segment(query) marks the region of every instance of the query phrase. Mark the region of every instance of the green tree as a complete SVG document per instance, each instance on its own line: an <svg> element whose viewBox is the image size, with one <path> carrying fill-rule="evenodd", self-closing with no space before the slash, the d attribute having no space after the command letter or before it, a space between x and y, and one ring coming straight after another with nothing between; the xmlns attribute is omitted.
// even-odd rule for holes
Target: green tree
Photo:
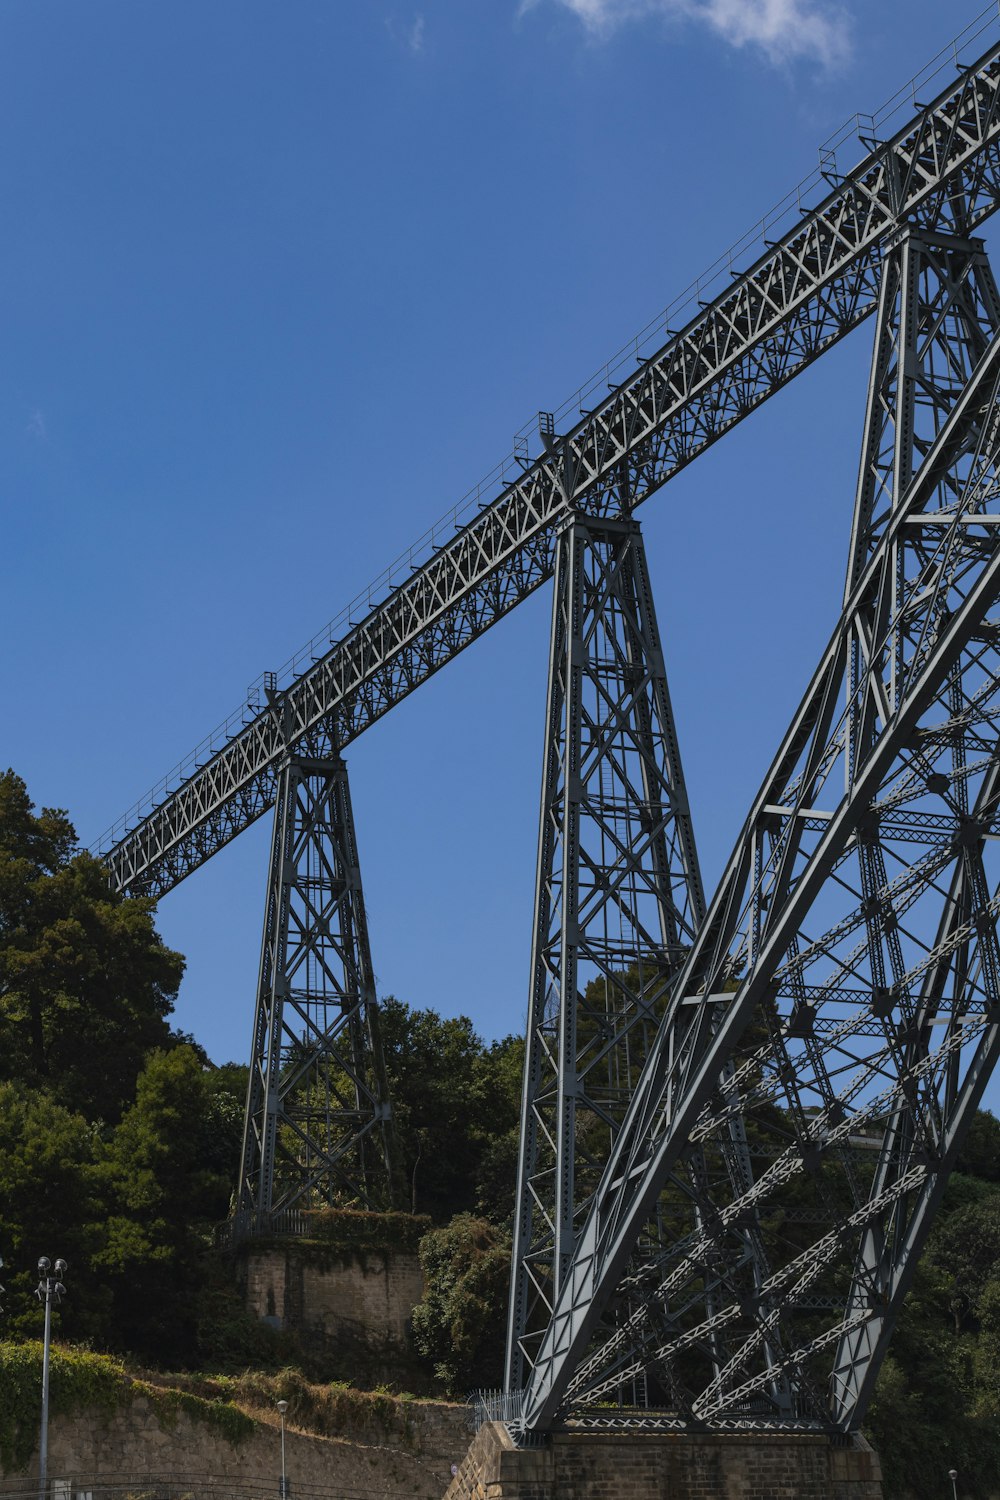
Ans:
<svg viewBox="0 0 1000 1500"><path fill-rule="evenodd" d="M918 1268L913 1289L906 1298L889 1354L880 1373L867 1429L883 1462L887 1500L906 1495L921 1500L936 1500L947 1491L947 1471L951 1466L961 1471L965 1493L983 1497L993 1492L1000 1454L1000 1426L979 1416L975 1406L975 1339L954 1332L951 1307L953 1290L949 1276L925 1259Z"/></svg>
<svg viewBox="0 0 1000 1500"><path fill-rule="evenodd" d="M58 1312L56 1325L65 1335L101 1338L109 1302L102 1286L85 1271L99 1244L103 1205L94 1163L100 1141L87 1121L56 1103L46 1092L0 1083L0 1251L6 1263L2 1278L7 1288L6 1333L32 1337L41 1329L42 1313L34 1294L39 1256L64 1257L70 1264L72 1293Z"/></svg>
<svg viewBox="0 0 1000 1500"><path fill-rule="evenodd" d="M478 1196L510 1197L512 1207L513 1188L509 1161L489 1158L495 1142L516 1126L519 1110L520 1074L520 1044L510 1038L486 1048L467 1016L444 1020L435 1010L415 1010L391 996L382 1005L382 1031L390 1091L408 1201L406 1206L440 1220L475 1206ZM497 1188L489 1173L502 1167L510 1183Z"/></svg>
<svg viewBox="0 0 1000 1500"><path fill-rule="evenodd" d="M984 1181L1000 1183L1000 1122L990 1111L978 1110L973 1118L958 1158L956 1171L969 1174Z"/></svg>
<svg viewBox="0 0 1000 1500"><path fill-rule="evenodd" d="M157 1364L191 1362L197 1346L198 1292L204 1277L203 1257L210 1245L212 1225L226 1216L234 1171L231 1155L219 1154L219 1091L194 1049L184 1045L151 1054L137 1084L135 1101L112 1134L101 1168L109 1210L103 1244L94 1261L106 1279L114 1298L113 1343Z"/></svg>
<svg viewBox="0 0 1000 1500"><path fill-rule="evenodd" d="M506 1233L486 1220L461 1213L446 1226L432 1231L421 1240L420 1257L425 1283L424 1298L413 1311L413 1339L416 1350L431 1363L435 1376L450 1394L464 1395L471 1388L497 1388L502 1382L506 1302L510 1265L510 1242Z"/></svg>
<svg viewBox="0 0 1000 1500"><path fill-rule="evenodd" d="M520 1132L520 1115L524 1050L524 1038L508 1036L493 1043L481 1053L475 1065L477 1096L481 1100L483 1132L475 1176L475 1210L496 1224L511 1227L513 1219Z"/></svg>
<svg viewBox="0 0 1000 1500"><path fill-rule="evenodd" d="M993 1419L993 1425L997 1428L1000 1417L1000 1262L994 1266L994 1274L983 1286L978 1300L979 1334L975 1344L974 1364L976 1381L976 1411L980 1416Z"/></svg>
<svg viewBox="0 0 1000 1500"><path fill-rule="evenodd" d="M36 815L23 780L10 770L0 776L0 1077L47 1088L56 1099L90 1119L116 1120L130 1097L147 1051L170 1043L169 1016L183 970L183 959L164 945L153 926L153 902L126 898L112 891L102 866L86 853L76 853L76 835L64 812L48 808Z"/></svg>
<svg viewBox="0 0 1000 1500"><path fill-rule="evenodd" d="M246 1064L228 1063L214 1067L209 1063L204 1075L207 1094L207 1122L205 1134L205 1164L229 1182L231 1192L235 1189L241 1154L249 1070Z"/></svg>
<svg viewBox="0 0 1000 1500"><path fill-rule="evenodd" d="M979 1329L980 1303L985 1287L995 1277L1000 1266L1000 1192L992 1191L976 1200L968 1202L939 1218L932 1233L927 1259L947 1280L950 1295L949 1302L956 1328Z"/></svg>

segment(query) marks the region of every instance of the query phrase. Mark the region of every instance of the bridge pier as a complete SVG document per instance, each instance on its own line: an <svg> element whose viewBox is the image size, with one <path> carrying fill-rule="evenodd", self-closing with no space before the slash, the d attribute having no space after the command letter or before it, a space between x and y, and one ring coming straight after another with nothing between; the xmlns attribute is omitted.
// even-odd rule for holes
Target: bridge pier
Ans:
<svg viewBox="0 0 1000 1500"><path fill-rule="evenodd" d="M302 1210L333 1206L385 1209L391 1207L393 1173L390 1107L378 1022L378 1010L346 764L338 754L320 758L292 752L280 769L260 966L238 1201L232 1237L296 1231Z"/></svg>
<svg viewBox="0 0 1000 1500"><path fill-rule="evenodd" d="M879 1458L860 1434L839 1447L825 1434L566 1431L553 1433L544 1446L517 1449L503 1423L488 1422L479 1430L443 1500L619 1500L747 1500L883 1500Z"/></svg>
<svg viewBox="0 0 1000 1500"><path fill-rule="evenodd" d="M674 977L704 915L704 895L641 530L633 518L592 516L569 508L557 535L526 1050L507 1356L507 1388L523 1387L588 1204L646 1058ZM626 1399L644 1404L647 1382L625 1381Z"/></svg>

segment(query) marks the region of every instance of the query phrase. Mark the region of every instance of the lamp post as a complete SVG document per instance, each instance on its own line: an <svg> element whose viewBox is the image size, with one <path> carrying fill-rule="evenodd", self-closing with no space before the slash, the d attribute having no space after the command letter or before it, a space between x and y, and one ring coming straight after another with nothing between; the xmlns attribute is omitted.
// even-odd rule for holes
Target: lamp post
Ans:
<svg viewBox="0 0 1000 1500"><path fill-rule="evenodd" d="M66 1291L61 1279L68 1269L66 1261L60 1258L55 1261L54 1274L50 1275L51 1262L44 1256L38 1260L39 1282L35 1295L45 1306L43 1350L42 1401L39 1453L39 1500L45 1500L47 1487L49 1388L51 1329L51 1313L53 1301L58 1305Z"/></svg>
<svg viewBox="0 0 1000 1500"><path fill-rule="evenodd" d="M288 1492L286 1473L285 1450L285 1417L288 1407L288 1402L280 1399L276 1404L280 1415L281 1431L281 1475L279 1485L279 1494L280 1500L287 1500Z"/></svg>
<svg viewBox="0 0 1000 1500"><path fill-rule="evenodd" d="M953 1493L953 1500L958 1500L957 1491L957 1482L958 1472L955 1468L948 1471L951 1480Z"/></svg>

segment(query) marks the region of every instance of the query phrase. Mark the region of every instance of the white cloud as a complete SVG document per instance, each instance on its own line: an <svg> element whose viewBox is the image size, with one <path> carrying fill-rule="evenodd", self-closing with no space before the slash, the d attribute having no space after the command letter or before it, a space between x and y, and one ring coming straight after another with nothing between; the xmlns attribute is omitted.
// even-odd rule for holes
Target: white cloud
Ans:
<svg viewBox="0 0 1000 1500"><path fill-rule="evenodd" d="M404 25L390 18L386 18L385 24L388 32L393 41L415 54L419 54L424 50L425 40L425 16L421 13L417 13L411 22Z"/></svg>
<svg viewBox="0 0 1000 1500"><path fill-rule="evenodd" d="M47 437L47 431L43 413L40 409L35 409L30 413L28 422L25 430L28 436L37 441L45 441Z"/></svg>
<svg viewBox="0 0 1000 1500"><path fill-rule="evenodd" d="M850 49L849 27L843 9L824 0L554 0L575 14L594 37L606 35L627 21L650 17L703 24L733 47L756 47L775 63L812 59L829 66L845 59ZM521 12L535 8L542 0L522 0Z"/></svg>

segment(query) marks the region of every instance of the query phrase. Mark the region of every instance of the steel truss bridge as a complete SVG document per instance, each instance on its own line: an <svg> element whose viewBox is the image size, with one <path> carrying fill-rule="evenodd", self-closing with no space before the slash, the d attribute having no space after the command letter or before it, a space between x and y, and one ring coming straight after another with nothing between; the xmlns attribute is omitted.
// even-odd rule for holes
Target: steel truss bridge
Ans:
<svg viewBox="0 0 1000 1500"><path fill-rule="evenodd" d="M119 891L161 897L272 807L275 816L235 1235L274 1229L319 1203L392 1203L396 1157L344 751L365 729L546 582L553 579L549 677L505 1392L497 1410L525 1438L560 1424L850 1431L858 1426L942 1192L1000 1048L1000 297L978 231L1000 203L1000 42L951 79L845 173L827 158L824 196L566 432L541 413L537 455L383 599L280 689L275 682L245 723L101 853ZM709 901L705 900L637 511L643 502L852 329L871 318L874 338L841 614Z"/></svg>

